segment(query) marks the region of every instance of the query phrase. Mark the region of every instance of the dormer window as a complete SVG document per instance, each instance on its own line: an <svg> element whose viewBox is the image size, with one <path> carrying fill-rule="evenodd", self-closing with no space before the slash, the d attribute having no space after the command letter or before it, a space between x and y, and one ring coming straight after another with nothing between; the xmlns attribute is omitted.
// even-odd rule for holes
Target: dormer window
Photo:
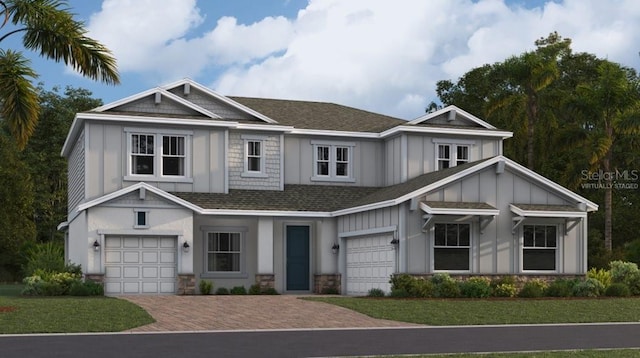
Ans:
<svg viewBox="0 0 640 358"><path fill-rule="evenodd" d="M355 181L352 170L353 166L353 150L356 143L340 143L320 142L312 141L314 149L314 171L311 180L316 181Z"/></svg>
<svg viewBox="0 0 640 358"><path fill-rule="evenodd" d="M127 173L124 180L146 180L151 179L162 181L191 181L190 174L189 158L191 137L191 132L174 130L161 131L144 129L126 128L128 146Z"/></svg>
<svg viewBox="0 0 640 358"><path fill-rule="evenodd" d="M447 143L442 139L434 139L436 151L436 160L437 170L441 170L445 169L466 163L470 161L470 148L474 143L471 141L457 141L454 143Z"/></svg>

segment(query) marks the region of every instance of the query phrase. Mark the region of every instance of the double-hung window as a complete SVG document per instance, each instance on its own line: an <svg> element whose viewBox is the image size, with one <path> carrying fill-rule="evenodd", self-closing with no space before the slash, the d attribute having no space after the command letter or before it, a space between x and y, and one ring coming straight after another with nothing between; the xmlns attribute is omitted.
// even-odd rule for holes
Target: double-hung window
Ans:
<svg viewBox="0 0 640 358"><path fill-rule="evenodd" d="M522 267L523 271L555 271L557 259L557 225L523 225Z"/></svg>
<svg viewBox="0 0 640 358"><path fill-rule="evenodd" d="M433 230L434 234L433 256L434 270L439 271L470 271L470 253L471 243L470 224L466 223L436 223Z"/></svg>
<svg viewBox="0 0 640 358"><path fill-rule="evenodd" d="M470 148L474 143L471 141L459 141L452 143L450 139L434 139L436 155L436 162L437 170L441 170L445 169L466 163L470 161Z"/></svg>
<svg viewBox="0 0 640 358"><path fill-rule="evenodd" d="M191 132L174 130L163 131L131 128L126 128L127 138L127 148L128 152L126 180L143 180L150 177L155 180L166 181L191 181L190 176L189 158L191 137Z"/></svg>
<svg viewBox="0 0 640 358"><path fill-rule="evenodd" d="M207 235L206 251L207 249L206 264L207 272L220 272L237 273L241 272L241 265L242 243L240 232L210 232Z"/></svg>
<svg viewBox="0 0 640 358"><path fill-rule="evenodd" d="M353 155L354 143L340 143L318 142L313 141L314 153L314 164L312 180L319 181L351 181L355 180L352 172L353 168Z"/></svg>
<svg viewBox="0 0 640 358"><path fill-rule="evenodd" d="M265 169L265 144L267 141L268 137L264 136L250 135L242 135L241 138L244 142L244 160L242 176L257 177L266 177L267 175Z"/></svg>

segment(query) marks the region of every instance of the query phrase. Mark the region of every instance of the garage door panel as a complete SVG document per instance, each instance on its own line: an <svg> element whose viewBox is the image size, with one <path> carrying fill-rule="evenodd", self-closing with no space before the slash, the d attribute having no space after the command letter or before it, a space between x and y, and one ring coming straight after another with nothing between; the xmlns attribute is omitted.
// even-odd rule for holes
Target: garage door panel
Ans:
<svg viewBox="0 0 640 358"><path fill-rule="evenodd" d="M106 238L105 253L105 291L106 295L131 294L175 294L177 285L177 268L176 264L177 250L177 237L126 237L110 236Z"/></svg>
<svg viewBox="0 0 640 358"><path fill-rule="evenodd" d="M389 277L395 270L395 250L390 242L394 237L390 234L384 234L374 236L350 238L346 240L347 251L346 253L347 263L346 267L347 277L347 294L352 295L366 295L371 288L378 288L388 292L390 291Z"/></svg>

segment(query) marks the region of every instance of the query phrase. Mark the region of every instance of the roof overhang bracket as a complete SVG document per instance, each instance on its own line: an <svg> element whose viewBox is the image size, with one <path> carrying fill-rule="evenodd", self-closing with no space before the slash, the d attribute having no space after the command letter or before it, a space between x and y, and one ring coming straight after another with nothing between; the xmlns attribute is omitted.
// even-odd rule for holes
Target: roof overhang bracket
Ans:
<svg viewBox="0 0 640 358"><path fill-rule="evenodd" d="M515 234L518 229L523 223L525 219L525 217L519 216L512 218L514 224L512 228L512 234Z"/></svg>
<svg viewBox="0 0 640 358"><path fill-rule="evenodd" d="M428 229L428 227L434 216L429 214L426 214L422 216L423 220L424 220L422 226L422 232L426 232Z"/></svg>
<svg viewBox="0 0 640 358"><path fill-rule="evenodd" d="M566 219L565 222L565 233L567 233L570 231L580 223L582 222L583 218L573 218L571 219Z"/></svg>
<svg viewBox="0 0 640 358"><path fill-rule="evenodd" d="M479 219L480 229L480 233L483 234L484 233L484 229L488 226L489 223L495 219L495 215L492 215L488 216L481 216Z"/></svg>

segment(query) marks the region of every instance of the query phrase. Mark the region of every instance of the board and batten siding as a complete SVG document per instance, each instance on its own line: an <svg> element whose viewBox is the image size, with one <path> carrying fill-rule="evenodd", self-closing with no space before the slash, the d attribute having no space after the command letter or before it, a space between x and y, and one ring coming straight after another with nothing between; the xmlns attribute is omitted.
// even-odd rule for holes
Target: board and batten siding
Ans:
<svg viewBox="0 0 640 358"><path fill-rule="evenodd" d="M229 171L229 189L236 189L263 190L280 190L280 170L281 166L280 151L280 135L264 135L260 133L253 133L229 132L229 139L228 167ZM245 172L246 149L244 135L249 135L251 139L257 139L262 141L262 159L264 162L264 176L246 175Z"/></svg>
<svg viewBox="0 0 640 358"><path fill-rule="evenodd" d="M338 233L341 234L357 231L388 227L393 226L399 227L400 219L400 205L351 214L338 217Z"/></svg>
<svg viewBox="0 0 640 358"><path fill-rule="evenodd" d="M76 141L73 149L69 156L68 163L68 211L71 212L75 207L81 203L85 195L85 140L84 131L82 131Z"/></svg>
<svg viewBox="0 0 640 358"><path fill-rule="evenodd" d="M287 135L284 139L284 184L325 185L338 185L371 186L377 187L384 185L383 170L384 170L383 145L379 141L356 138L344 138L328 139L324 137L311 137ZM320 181L312 180L314 173L314 148L313 141L331 144L332 142L337 145L346 142L355 144L351 158L354 181Z"/></svg>

